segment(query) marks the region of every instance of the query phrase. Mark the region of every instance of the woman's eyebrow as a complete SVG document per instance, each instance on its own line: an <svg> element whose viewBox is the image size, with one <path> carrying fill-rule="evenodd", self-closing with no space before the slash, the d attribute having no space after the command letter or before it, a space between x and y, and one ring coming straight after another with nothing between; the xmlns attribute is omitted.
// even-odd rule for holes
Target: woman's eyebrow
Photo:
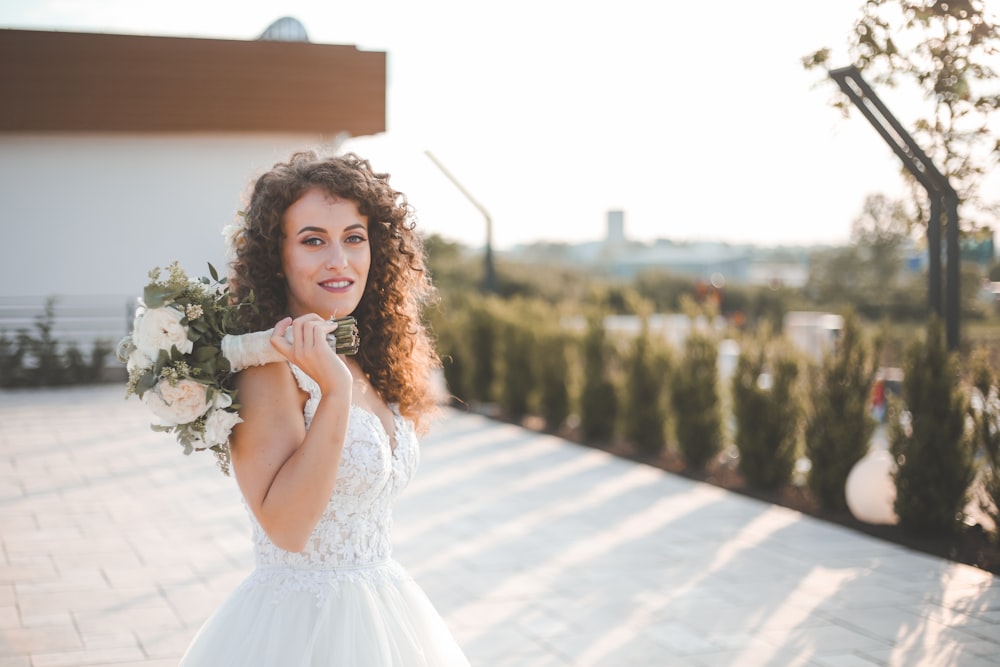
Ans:
<svg viewBox="0 0 1000 667"><path fill-rule="evenodd" d="M326 233L327 230L321 227L313 226L306 226L298 230L297 234L301 234L307 232L315 232Z"/></svg>
<svg viewBox="0 0 1000 667"><path fill-rule="evenodd" d="M324 228L315 226L306 226L298 230L297 234L300 234L308 232L328 233L328 230ZM355 223L345 228L344 231L356 229L367 230L366 226L361 223Z"/></svg>

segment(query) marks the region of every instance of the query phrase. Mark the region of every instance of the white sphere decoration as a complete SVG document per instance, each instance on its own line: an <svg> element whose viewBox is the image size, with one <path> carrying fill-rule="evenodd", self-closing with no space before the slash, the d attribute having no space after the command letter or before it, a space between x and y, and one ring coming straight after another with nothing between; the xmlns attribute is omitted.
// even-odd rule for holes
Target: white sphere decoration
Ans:
<svg viewBox="0 0 1000 667"><path fill-rule="evenodd" d="M896 491L892 474L895 468L895 460L888 451L881 449L874 449L855 464L847 478L845 488L846 501L849 509L854 517L861 521L872 524L891 525L898 523L898 518L893 507L896 495Z"/></svg>

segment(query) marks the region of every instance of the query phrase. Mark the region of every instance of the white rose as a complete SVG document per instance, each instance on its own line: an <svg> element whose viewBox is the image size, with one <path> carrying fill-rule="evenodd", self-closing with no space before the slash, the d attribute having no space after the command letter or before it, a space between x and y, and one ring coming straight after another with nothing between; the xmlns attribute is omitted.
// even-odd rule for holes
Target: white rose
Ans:
<svg viewBox="0 0 1000 667"><path fill-rule="evenodd" d="M220 409L229 408L232 404L232 397L226 392L218 391L215 395L212 406L213 408Z"/></svg>
<svg viewBox="0 0 1000 667"><path fill-rule="evenodd" d="M127 369L130 373L137 370L150 368L154 361L137 348L133 348L129 354L127 360Z"/></svg>
<svg viewBox="0 0 1000 667"><path fill-rule="evenodd" d="M208 408L206 386L190 380L179 380L175 386L166 381L160 381L153 390L145 392L143 399L149 409L166 425L188 424L203 414Z"/></svg>
<svg viewBox="0 0 1000 667"><path fill-rule="evenodd" d="M221 409L216 409L211 412L206 420L204 438L204 447L211 447L217 445L223 445L227 443L229 436L234 426L243 421L237 413Z"/></svg>
<svg viewBox="0 0 1000 667"><path fill-rule="evenodd" d="M187 333L187 327L182 324L183 313L169 306L158 308L148 309L141 315L137 313L132 339L137 348L150 359L155 359L158 355L160 350L168 350L175 345L179 351L185 354L191 352L193 344L189 339Z"/></svg>

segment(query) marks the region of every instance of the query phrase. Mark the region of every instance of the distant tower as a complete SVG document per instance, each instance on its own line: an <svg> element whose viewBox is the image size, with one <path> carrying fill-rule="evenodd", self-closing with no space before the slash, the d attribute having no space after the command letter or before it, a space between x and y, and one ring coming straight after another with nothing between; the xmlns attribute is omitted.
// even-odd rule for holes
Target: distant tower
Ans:
<svg viewBox="0 0 1000 667"><path fill-rule="evenodd" d="M609 210L607 213L607 231L606 244L610 246L619 246L624 245L625 241L624 220L624 210Z"/></svg>

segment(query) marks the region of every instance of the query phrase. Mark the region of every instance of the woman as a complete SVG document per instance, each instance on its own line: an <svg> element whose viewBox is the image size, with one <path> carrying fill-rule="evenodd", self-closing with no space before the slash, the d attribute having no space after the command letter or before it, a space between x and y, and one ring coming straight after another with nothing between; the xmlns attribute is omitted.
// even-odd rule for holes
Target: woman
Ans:
<svg viewBox="0 0 1000 667"><path fill-rule="evenodd" d="M391 502L413 474L419 458L415 433L433 407L428 375L438 361L420 317L420 308L433 294L407 200L364 160L352 154L326 158L302 151L256 180L243 220L232 239L231 285L237 299L254 298L258 308L243 323L256 331L274 327L271 343L288 361L244 369L236 378L242 423L234 429L230 443L232 468L252 519L257 568L201 628L181 663L184 667L273 666L403 667L469 665L430 601L390 555ZM335 355L325 337L335 329L329 319L351 315L356 318L362 346L355 357Z"/></svg>

